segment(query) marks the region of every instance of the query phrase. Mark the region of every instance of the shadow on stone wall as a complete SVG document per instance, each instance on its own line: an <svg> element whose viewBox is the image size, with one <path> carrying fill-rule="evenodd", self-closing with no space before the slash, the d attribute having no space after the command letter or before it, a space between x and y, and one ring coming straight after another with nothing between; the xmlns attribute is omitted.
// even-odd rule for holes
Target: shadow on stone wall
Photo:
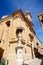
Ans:
<svg viewBox="0 0 43 65"><path fill-rule="evenodd" d="M38 52L38 49L34 48L35 57L42 60L41 63L41 65L43 65L43 55Z"/></svg>
<svg viewBox="0 0 43 65"><path fill-rule="evenodd" d="M42 65L43 65L43 58L41 64Z"/></svg>

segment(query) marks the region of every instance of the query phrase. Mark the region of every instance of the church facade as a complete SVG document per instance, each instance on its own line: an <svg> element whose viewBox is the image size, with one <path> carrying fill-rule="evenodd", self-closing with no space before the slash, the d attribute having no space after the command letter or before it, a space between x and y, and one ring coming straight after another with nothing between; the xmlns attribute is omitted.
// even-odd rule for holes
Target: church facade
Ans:
<svg viewBox="0 0 43 65"><path fill-rule="evenodd" d="M40 63L41 63L43 55L43 47L40 41L37 37L35 33L33 27L34 29L34 26L32 22L32 17L30 13L27 11L24 15L23 12L20 10L17 11L13 13L12 14L12 15L6 17L2 17L2 19L0 21L0 64L3 65L36 65L40 64L41 65Z"/></svg>

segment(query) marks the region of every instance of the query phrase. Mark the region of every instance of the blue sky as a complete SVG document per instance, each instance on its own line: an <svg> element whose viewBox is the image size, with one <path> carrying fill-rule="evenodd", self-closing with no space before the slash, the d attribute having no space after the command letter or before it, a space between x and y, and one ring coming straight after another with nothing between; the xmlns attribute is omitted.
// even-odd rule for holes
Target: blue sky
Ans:
<svg viewBox="0 0 43 65"><path fill-rule="evenodd" d="M34 29L38 38L39 38L43 45L43 31L40 25L38 18L38 14L42 12L43 12L43 0L0 0L0 18L5 15L9 15L13 12L14 12L19 9L21 9L23 12L24 14L27 9L31 14L32 16L32 21L34 25Z"/></svg>

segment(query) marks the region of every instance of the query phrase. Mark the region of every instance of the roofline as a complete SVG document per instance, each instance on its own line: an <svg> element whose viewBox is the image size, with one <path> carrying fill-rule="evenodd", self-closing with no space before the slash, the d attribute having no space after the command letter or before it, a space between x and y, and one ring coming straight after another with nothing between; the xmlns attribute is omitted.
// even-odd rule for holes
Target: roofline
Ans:
<svg viewBox="0 0 43 65"><path fill-rule="evenodd" d="M19 10L12 13L11 15L0 20L1 22L0 23L1 23L7 20L11 18L14 18L12 19L17 18L17 16L21 18L25 23L26 21L26 25L31 28L31 31L33 31L33 27L32 22L30 24L32 27L29 26L29 20L26 19L25 16L21 10L20 8ZM4 21L3 21L3 20L4 20Z"/></svg>
<svg viewBox="0 0 43 65"><path fill-rule="evenodd" d="M10 15L4 18L0 19L0 24L9 19L12 18L12 15Z"/></svg>

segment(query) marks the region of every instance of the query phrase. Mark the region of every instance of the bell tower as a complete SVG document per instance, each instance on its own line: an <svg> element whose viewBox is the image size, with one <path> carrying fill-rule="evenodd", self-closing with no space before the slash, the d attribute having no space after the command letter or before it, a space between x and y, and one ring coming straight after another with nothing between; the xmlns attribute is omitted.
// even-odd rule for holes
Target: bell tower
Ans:
<svg viewBox="0 0 43 65"><path fill-rule="evenodd" d="M40 13L38 16L38 17L40 21L40 23L43 29L43 13Z"/></svg>
<svg viewBox="0 0 43 65"><path fill-rule="evenodd" d="M29 19L28 20L32 22L32 17L28 10L25 12L25 18Z"/></svg>

